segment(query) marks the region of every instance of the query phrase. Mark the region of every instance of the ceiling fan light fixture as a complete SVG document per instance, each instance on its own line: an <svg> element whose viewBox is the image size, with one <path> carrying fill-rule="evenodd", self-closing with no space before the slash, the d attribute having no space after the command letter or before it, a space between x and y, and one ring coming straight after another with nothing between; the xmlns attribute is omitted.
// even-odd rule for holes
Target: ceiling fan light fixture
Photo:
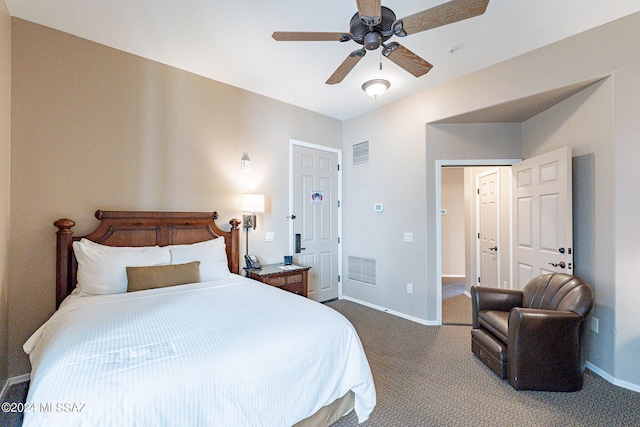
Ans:
<svg viewBox="0 0 640 427"><path fill-rule="evenodd" d="M374 79L366 82L362 85L362 90L368 95L376 99L383 94L388 90L390 86L390 82L386 80L382 79Z"/></svg>

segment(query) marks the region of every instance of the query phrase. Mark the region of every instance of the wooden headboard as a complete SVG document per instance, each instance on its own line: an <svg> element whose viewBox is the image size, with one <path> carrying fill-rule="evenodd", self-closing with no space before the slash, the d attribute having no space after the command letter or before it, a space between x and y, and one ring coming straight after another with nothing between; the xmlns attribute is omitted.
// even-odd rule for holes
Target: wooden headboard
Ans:
<svg viewBox="0 0 640 427"><path fill-rule="evenodd" d="M240 221L236 219L230 220L231 229L227 232L220 229L215 222L218 218L217 212L208 213L174 212L110 211L97 210L95 216L101 222L95 230L84 236L73 236L72 228L76 223L69 219L59 219L53 223L57 228L56 269L56 308L58 308L64 298L72 292L77 283L77 262L73 252L72 242L84 238L107 246L163 246L175 244L189 244L221 237L225 238L227 256L230 272L239 274L239 253L238 238Z"/></svg>

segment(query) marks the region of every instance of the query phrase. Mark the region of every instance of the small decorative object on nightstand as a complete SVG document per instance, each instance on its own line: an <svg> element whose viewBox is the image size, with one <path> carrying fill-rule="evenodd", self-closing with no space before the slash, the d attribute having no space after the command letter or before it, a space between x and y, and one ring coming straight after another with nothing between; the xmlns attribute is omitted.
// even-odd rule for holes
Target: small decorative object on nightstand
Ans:
<svg viewBox="0 0 640 427"><path fill-rule="evenodd" d="M287 265L279 264L262 265L262 269L256 270L247 270L248 277L270 285L275 286L287 291L307 297L307 286L308 270L312 267L296 264Z"/></svg>

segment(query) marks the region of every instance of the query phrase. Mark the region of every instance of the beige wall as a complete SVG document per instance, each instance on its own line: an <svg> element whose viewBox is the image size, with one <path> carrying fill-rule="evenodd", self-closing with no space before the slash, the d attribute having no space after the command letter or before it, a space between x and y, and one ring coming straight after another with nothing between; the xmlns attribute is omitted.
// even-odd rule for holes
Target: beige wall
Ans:
<svg viewBox="0 0 640 427"><path fill-rule="evenodd" d="M425 184L426 201L425 206L426 230L427 236L435 236L426 240L424 248L424 255L426 262L426 272L425 283L428 289L428 295L433 294L436 298L429 298L427 302L428 320L437 320L438 306L437 247L437 227L436 182L435 177L437 173L436 160L444 164L448 160L456 160L463 161L470 165L480 165L499 164L493 160L502 160L507 162L511 159L521 159L521 124L473 124L453 124L427 125L425 137L427 150L425 168L427 177ZM476 250L474 246L467 251L467 261L472 263L471 271L475 271ZM476 216L473 209L468 216L467 230L476 225L470 220ZM466 285L470 287L473 275L468 274ZM470 245L475 242L469 238L466 242ZM500 236L504 240L506 236ZM500 270L504 270L503 264Z"/></svg>
<svg viewBox="0 0 640 427"><path fill-rule="evenodd" d="M13 119L11 218L11 262L9 364L10 376L29 372L30 367L20 345L54 312L55 236L54 220L64 216L76 220L76 234L87 233L97 224L92 214L96 209L218 211L224 226L232 217L241 217L241 193L262 191L266 196L267 213L260 215L257 230L251 232L251 250L267 262L279 261L288 251L288 164L290 138L340 148L342 125L340 121L109 48L28 22L13 18ZM240 161L244 151L251 157L251 174L240 173ZM265 243L265 231L275 231L276 240L272 243Z"/></svg>
<svg viewBox="0 0 640 427"><path fill-rule="evenodd" d="M351 194L350 185L374 185L377 199L394 199L393 212L383 226L367 218L368 204L345 197L344 223L356 226L350 238L345 237L345 253L372 250L358 241L357 236L369 229L381 227L384 237L376 236L378 244L390 255L378 272L384 274L384 286L374 289L346 283L344 287L347 296L430 322L437 320L436 213L435 209L436 189L435 161L441 159L469 159L529 157L560 145L572 145L578 182L574 182L574 202L581 210L574 215L574 229L581 254L576 251L577 271L591 275L596 293L595 315L601 317L599 334L592 334L588 358L594 369L615 383L640 391L640 365L636 362L640 349L640 325L637 321L637 308L640 303L640 289L635 278L640 277L640 222L636 219L640 206L640 193L634 190L639 179L640 92L640 13L632 15L424 92L344 122L345 155L351 144L372 139L386 150L378 155L386 161L371 169L344 167L346 194ZM502 121L500 105L524 105L535 95L607 76L607 80L588 88L546 112L509 128L509 124L426 125L467 113L484 109L497 114L490 121ZM400 238L403 228L412 228L416 237L410 251ZM414 294L407 297L401 282L414 279ZM397 197L399 188L407 188L406 197ZM487 138L493 126L494 139Z"/></svg>
<svg viewBox="0 0 640 427"><path fill-rule="evenodd" d="M616 295L622 284L616 285L615 265L616 253L614 249L614 222L609 219L614 217L615 196L614 175L615 166L614 161L615 144L613 137L613 88L615 76L588 88L526 122L523 126L525 156L529 157L568 145L572 147L573 163L574 211L574 272L591 283L598 298L592 315L599 319L599 334L591 334L592 345L607 348L615 348L615 320ZM609 372L614 371L614 360L599 352L593 352L588 360Z"/></svg>
<svg viewBox="0 0 640 427"><path fill-rule="evenodd" d="M449 167L451 168L443 168L441 179L441 207L447 211L441 217L442 249L442 276L465 277L465 191L464 168Z"/></svg>
<svg viewBox="0 0 640 427"><path fill-rule="evenodd" d="M436 205L436 161L452 159L521 159L521 124L476 124L426 125L426 114L439 112L439 102L451 103L450 95L445 91L440 95L439 90L431 94L427 92L344 122L344 190L345 208L343 213L344 239L343 255L365 256L377 259L378 286L371 286L348 280L343 282L343 292L350 298L387 309L427 323L437 322L438 284L436 260L437 256ZM351 144L370 140L370 166L351 167ZM374 202L384 202L385 210L381 215L374 214L372 207ZM413 232L413 243L403 243L403 232ZM406 282L414 285L412 294L406 293Z"/></svg>
<svg viewBox="0 0 640 427"><path fill-rule="evenodd" d="M10 177L11 163L10 159L11 141L11 19L5 1L0 0L0 384L4 384L8 374L8 306L9 272L10 214Z"/></svg>

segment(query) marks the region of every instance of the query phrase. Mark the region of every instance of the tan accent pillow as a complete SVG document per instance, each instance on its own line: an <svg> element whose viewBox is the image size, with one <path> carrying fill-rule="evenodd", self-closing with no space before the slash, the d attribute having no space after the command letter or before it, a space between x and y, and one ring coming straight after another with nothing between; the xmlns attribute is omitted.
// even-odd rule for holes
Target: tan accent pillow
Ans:
<svg viewBox="0 0 640 427"><path fill-rule="evenodd" d="M126 267L128 283L127 291L129 292L192 283L200 282L199 260L187 263L156 266L130 267Z"/></svg>

